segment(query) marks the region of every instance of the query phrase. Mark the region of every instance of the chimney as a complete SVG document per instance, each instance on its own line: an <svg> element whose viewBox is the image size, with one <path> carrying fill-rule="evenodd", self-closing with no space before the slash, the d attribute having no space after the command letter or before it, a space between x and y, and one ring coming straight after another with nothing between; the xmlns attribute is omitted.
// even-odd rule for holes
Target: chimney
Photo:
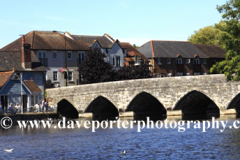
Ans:
<svg viewBox="0 0 240 160"><path fill-rule="evenodd" d="M31 66L31 49L30 51L31 46L30 44L26 44L25 41L25 37L23 34L22 38L22 42L21 53L21 57L22 67L26 69L29 68L30 70Z"/></svg>

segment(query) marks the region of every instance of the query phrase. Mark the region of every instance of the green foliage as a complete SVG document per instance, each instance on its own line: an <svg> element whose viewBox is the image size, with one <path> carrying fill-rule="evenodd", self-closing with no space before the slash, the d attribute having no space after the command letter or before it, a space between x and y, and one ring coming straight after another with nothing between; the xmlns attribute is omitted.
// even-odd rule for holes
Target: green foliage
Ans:
<svg viewBox="0 0 240 160"><path fill-rule="evenodd" d="M218 12L223 13L222 15L223 21L224 19L226 24L218 28L220 28L222 32L220 38L221 43L225 44L224 49L228 51L227 52L225 56L226 61L225 59L223 62L220 62L215 65L210 69L210 73L224 73L227 78L227 80L231 80L236 81L240 80L240 29L240 25L239 21L240 13L240 0L231 0L225 4L221 6L217 6Z"/></svg>
<svg viewBox="0 0 240 160"><path fill-rule="evenodd" d="M140 47L135 45L137 44L133 44L133 47L136 49Z"/></svg>
<svg viewBox="0 0 240 160"><path fill-rule="evenodd" d="M102 53L100 49L96 48L94 49L93 49L89 52L86 53L86 55L85 59L81 65L80 66L80 73L82 76L84 80L80 83L85 84L101 82L105 82L113 80L112 79L112 74L114 74L114 70L112 70L112 66L106 61L105 62L106 56L104 53Z"/></svg>
<svg viewBox="0 0 240 160"><path fill-rule="evenodd" d="M86 53L85 59L81 65L79 66L80 70L80 74L82 75L83 79L82 84L87 84L94 83L111 81L124 80L134 79L145 78L149 78L151 77L151 73L148 68L148 65L144 64L139 66L133 67L128 66L122 67L117 71L113 68L113 66L109 64L106 60L105 61L106 57L105 53L102 53L100 49L96 48L91 50L91 51Z"/></svg>
<svg viewBox="0 0 240 160"><path fill-rule="evenodd" d="M218 45L223 48L224 48L224 44L220 42L220 38L222 33L222 31L220 30L225 24L224 20L213 26L209 26L202 28L197 31L194 31L194 34L189 37L188 40L189 41L194 44L207 44Z"/></svg>

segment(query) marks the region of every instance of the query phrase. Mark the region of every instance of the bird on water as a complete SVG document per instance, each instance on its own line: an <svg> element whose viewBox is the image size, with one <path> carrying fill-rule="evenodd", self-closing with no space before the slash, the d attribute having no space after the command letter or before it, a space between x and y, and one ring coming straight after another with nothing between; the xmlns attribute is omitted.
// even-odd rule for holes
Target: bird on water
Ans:
<svg viewBox="0 0 240 160"><path fill-rule="evenodd" d="M12 149L4 149L4 151L8 152L12 152L13 151L13 147Z"/></svg>

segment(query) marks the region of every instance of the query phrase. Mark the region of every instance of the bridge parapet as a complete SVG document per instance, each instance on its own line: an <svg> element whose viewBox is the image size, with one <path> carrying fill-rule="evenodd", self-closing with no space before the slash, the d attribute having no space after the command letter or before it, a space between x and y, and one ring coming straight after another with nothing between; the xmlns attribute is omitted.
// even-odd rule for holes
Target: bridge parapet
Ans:
<svg viewBox="0 0 240 160"><path fill-rule="evenodd" d="M225 110L234 98L240 91L240 82L226 82L226 78L221 74L216 75L187 76L181 77L176 77L154 78L133 80L119 81L101 83L82 85L49 89L46 90L48 98L53 100L49 104L56 105L60 100L64 99L68 100L78 111L80 110L85 111L89 104L97 98L97 97L102 96L108 100L118 109L126 110L133 99L140 93L145 92L151 95L159 101L163 106L167 110L173 110L177 108L178 103L181 99L194 97L197 102L197 97L192 96L186 97L187 94L193 91L196 91L204 95L212 101L218 106L220 110Z"/></svg>

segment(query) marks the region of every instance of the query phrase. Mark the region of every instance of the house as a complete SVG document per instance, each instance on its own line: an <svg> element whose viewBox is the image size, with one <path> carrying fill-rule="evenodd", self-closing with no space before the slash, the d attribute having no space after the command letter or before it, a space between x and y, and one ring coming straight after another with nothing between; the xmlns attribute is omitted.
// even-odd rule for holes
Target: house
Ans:
<svg viewBox="0 0 240 160"><path fill-rule="evenodd" d="M139 47L138 49L141 53L149 59L152 66L152 71L155 76L164 77L168 76L201 75L209 73L209 69L212 65L212 63L208 62L210 57L211 57L209 52L212 48L211 56L212 54L216 55L225 53L221 48L217 48L217 50L215 45L208 46L208 52L205 46L205 50L203 53L204 47L202 46L197 47L197 46L187 41L166 41L152 40Z"/></svg>
<svg viewBox="0 0 240 160"><path fill-rule="evenodd" d="M68 32L62 34L56 31L31 31L25 35L25 42L31 45L30 50L35 54L42 63L46 69L46 87L58 87L76 85L79 83L80 76L79 74L78 67L79 59L83 59L85 52L89 50L89 47L82 43L79 43L70 36ZM20 38L6 46L1 49L0 51L20 51L21 49L22 39ZM61 73L65 68L68 69L66 73Z"/></svg>
<svg viewBox="0 0 240 160"><path fill-rule="evenodd" d="M127 55L126 53L126 49L121 46L119 41L118 40L114 40L112 37L107 34L102 35L104 36L100 36L82 35L70 35L73 39L80 43L84 43L85 44L90 48L100 48L103 53L106 53L107 57L107 61L112 65L113 65L115 69L119 69L119 67L123 67L125 64L125 58L123 58Z"/></svg>
<svg viewBox="0 0 240 160"><path fill-rule="evenodd" d="M11 103L16 106L16 103L23 104L23 108L28 108L36 104L36 103L41 102L44 97L45 85L44 87L45 77L45 72L46 70L33 51L30 50L31 46L25 43L23 38L22 44L19 51L0 51L0 95L2 104L5 109Z"/></svg>
<svg viewBox="0 0 240 160"><path fill-rule="evenodd" d="M126 51L125 62L125 66L137 66L143 64L148 64L149 60L135 48L129 43L125 42L121 42L120 44L122 48L124 48Z"/></svg>
<svg viewBox="0 0 240 160"><path fill-rule="evenodd" d="M115 69L119 69L119 67L123 67L125 64L126 49L121 47L119 40L115 40L107 34L100 36L71 35L68 31L63 34L56 31L31 31L25 35L25 42L31 45L30 50L37 56L46 69L46 87L56 87L69 86L76 85L81 83L81 76L79 72L79 66L84 59L86 52L93 48L97 47L101 49L107 56L106 61L113 65ZM21 46L22 42L21 37L13 42L2 48L0 51L14 51L16 52L21 50Z"/></svg>
<svg viewBox="0 0 240 160"><path fill-rule="evenodd" d="M210 70L211 67L218 62L225 60L225 57L226 51L224 51L221 47L217 45L213 45L199 44L193 44L200 50L208 57L205 63L209 65L207 65L207 70Z"/></svg>

